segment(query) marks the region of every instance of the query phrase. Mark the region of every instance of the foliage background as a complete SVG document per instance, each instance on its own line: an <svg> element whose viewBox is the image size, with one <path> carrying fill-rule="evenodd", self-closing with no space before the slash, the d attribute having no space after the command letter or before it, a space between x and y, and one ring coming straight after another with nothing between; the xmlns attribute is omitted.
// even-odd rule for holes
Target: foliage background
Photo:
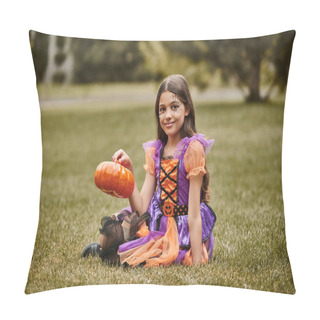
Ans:
<svg viewBox="0 0 320 320"><path fill-rule="evenodd" d="M85 83L135 82L160 81L169 74L182 73L188 80L189 84L194 85L201 90L211 87L211 89L223 86L236 86L241 91L244 98L247 102L265 102L270 99L272 92L276 88L281 92L285 92L290 62L292 43L295 32L291 30L273 35L243 39L186 41L112 41L75 38L53 35L52 36L30 30L30 40L37 78L37 82L46 84L59 83L74 84ZM266 92L262 93L264 87Z"/></svg>

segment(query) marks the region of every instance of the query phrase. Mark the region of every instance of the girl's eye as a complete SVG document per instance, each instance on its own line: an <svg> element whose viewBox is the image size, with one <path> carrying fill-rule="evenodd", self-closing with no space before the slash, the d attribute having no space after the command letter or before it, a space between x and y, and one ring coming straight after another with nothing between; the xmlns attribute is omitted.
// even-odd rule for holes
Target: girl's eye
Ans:
<svg viewBox="0 0 320 320"><path fill-rule="evenodd" d="M173 105L172 108L173 111L175 111L179 110L180 106L178 105Z"/></svg>
<svg viewBox="0 0 320 320"><path fill-rule="evenodd" d="M165 113L165 111L166 111L164 107L160 107L159 112L161 114Z"/></svg>

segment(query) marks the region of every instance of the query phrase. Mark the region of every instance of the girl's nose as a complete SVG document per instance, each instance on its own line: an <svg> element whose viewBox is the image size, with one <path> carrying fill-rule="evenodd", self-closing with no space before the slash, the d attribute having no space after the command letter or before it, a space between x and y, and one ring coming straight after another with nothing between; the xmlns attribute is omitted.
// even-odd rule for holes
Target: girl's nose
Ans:
<svg viewBox="0 0 320 320"><path fill-rule="evenodd" d="M166 112L165 117L167 119L171 119L172 115L172 112L169 108Z"/></svg>

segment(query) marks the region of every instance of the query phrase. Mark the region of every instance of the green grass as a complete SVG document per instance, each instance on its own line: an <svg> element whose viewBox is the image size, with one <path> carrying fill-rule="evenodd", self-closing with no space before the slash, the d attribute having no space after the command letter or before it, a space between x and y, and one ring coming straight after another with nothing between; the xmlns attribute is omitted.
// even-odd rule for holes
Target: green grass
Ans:
<svg viewBox="0 0 320 320"><path fill-rule="evenodd" d="M231 103L220 104L208 102L198 105L196 112L197 130L210 138L215 138L216 142L207 159L211 176L212 200L210 204L216 213L217 221L214 231L215 243L213 257L207 265L193 267L175 266L148 269L138 268L134 269L107 266L96 258L81 259L80 254L86 244L99 241L99 224L102 216L114 213L127 205L127 201L113 198L103 193L95 186L93 178L96 166L102 161L111 159L112 154L119 148L123 148L132 157L137 183L141 188L144 178L144 155L142 143L155 137L155 124L152 105L142 103L138 106L123 108L115 112L113 108L92 105L79 108L45 108L41 111L43 151L43 165L39 225L26 291L30 293L64 287L97 284L150 284L177 285L198 284L228 286L286 293L295 293L291 270L286 249L281 180L281 157L283 106L277 103L250 105Z"/></svg>

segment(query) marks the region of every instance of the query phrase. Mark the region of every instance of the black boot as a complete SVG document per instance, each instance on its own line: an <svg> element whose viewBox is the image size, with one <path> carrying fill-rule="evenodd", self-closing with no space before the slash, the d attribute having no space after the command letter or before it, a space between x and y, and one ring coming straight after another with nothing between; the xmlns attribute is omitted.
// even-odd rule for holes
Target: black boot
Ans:
<svg viewBox="0 0 320 320"><path fill-rule="evenodd" d="M100 244L98 243L92 243L88 245L83 249L81 256L82 258L87 257L90 255L94 256L98 256L100 257L101 252L100 248Z"/></svg>

